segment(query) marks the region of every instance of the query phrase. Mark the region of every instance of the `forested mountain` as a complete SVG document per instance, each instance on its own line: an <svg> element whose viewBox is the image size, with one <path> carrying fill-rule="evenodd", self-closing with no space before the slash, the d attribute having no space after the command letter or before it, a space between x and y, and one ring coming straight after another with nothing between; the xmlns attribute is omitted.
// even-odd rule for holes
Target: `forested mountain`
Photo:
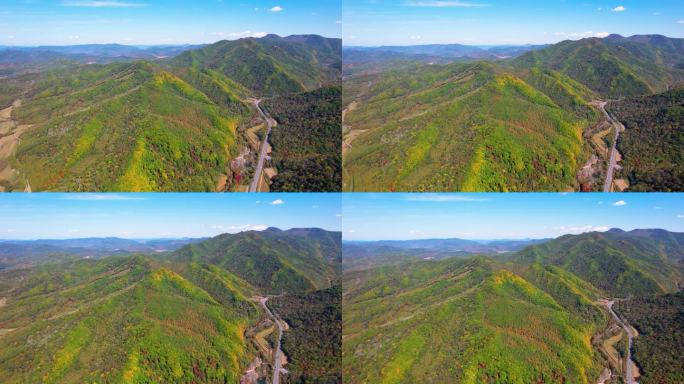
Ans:
<svg viewBox="0 0 684 384"><path fill-rule="evenodd" d="M53 64L28 60L27 66L39 65L39 71L0 79L0 164L0 190L101 191L231 191L240 188L237 172L230 164L233 159L244 156L248 140L244 133L258 114L247 98L263 96L275 96L315 90L321 87L339 85L341 73L341 44L339 39L329 39L318 36L291 36L283 38L271 34L261 39L253 38L220 42L202 47L156 47L94 46L64 47L56 52L39 50L37 54L59 55ZM99 55L99 62L124 61L119 63L85 65L59 58L72 53L76 55ZM329 133L312 129L311 140L329 140ZM327 149L316 146L301 149L309 154L320 155ZM176 57L161 59L156 57L165 54ZM21 51L21 55L34 55L32 51ZM250 165L255 159L242 159ZM139 60L152 56L154 61ZM340 175L337 168L331 177ZM16 61L12 65L25 65Z"/></svg>
<svg viewBox="0 0 684 384"><path fill-rule="evenodd" d="M650 191L684 191L684 154L681 150L684 146L684 89L680 88L655 95L634 97L608 103L607 108L617 119L623 123L626 129L618 141L618 149L622 156L620 175L629 180L629 191L645 192Z"/></svg>
<svg viewBox="0 0 684 384"><path fill-rule="evenodd" d="M684 72L677 66L684 62L684 39L670 39L663 36L634 36L627 38L617 35L611 35L605 39L593 38L576 41L565 41L541 50L530 52L515 60L514 65L525 68L540 67L558 71L585 85L606 98L617 98L642 95L666 91L668 86L684 80Z"/></svg>
<svg viewBox="0 0 684 384"><path fill-rule="evenodd" d="M264 106L278 123L277 129L273 131L270 139L273 149L271 160L278 173L271 181L270 192L339 192L341 188L342 161L341 156L341 110L342 88L337 86L321 88L315 91L279 97L265 102Z"/></svg>
<svg viewBox="0 0 684 384"><path fill-rule="evenodd" d="M650 296L617 302L615 307L639 333L634 343L634 360L644 373L639 382L648 383L675 383L684 381L684 363L681 358L681 349L684 344L684 292L681 292L659 296Z"/></svg>
<svg viewBox="0 0 684 384"><path fill-rule="evenodd" d="M284 295L274 304L278 314L287 324L282 348L296 375L291 379L284 374L282 382L295 382L299 376L327 383L339 383L341 323L338 270L340 234L317 229L295 229L287 231L270 229L259 234L254 232L220 236L198 242L174 252L87 259L77 253L60 261L41 262L0 272L0 381L7 383L32 381L69 383L98 382L160 382L231 383L270 380L273 368L273 351L277 334L275 324L259 304L258 298L276 290ZM70 241L75 244L96 243L95 238ZM270 261L281 262L281 268L275 271ZM250 265L242 270L235 260ZM299 341L312 342L304 347L297 347Z"/></svg>
<svg viewBox="0 0 684 384"><path fill-rule="evenodd" d="M511 59L447 64L426 59L432 50L419 46L381 55L376 51L360 51L358 56L376 54L374 57L359 58L344 76L344 191L558 191L586 189L602 189L609 157L608 145L615 129L600 109L600 101L632 97L607 106L614 109L622 102L635 116L624 116L626 125L640 121L644 128L626 131L624 139L627 178L636 179L634 172L651 173L650 187L659 190L674 190L677 181L665 180L665 173L676 172L681 162L673 154L678 147L675 139L678 122L676 91L659 95L684 82L684 40L652 35L626 37L612 35L603 39L590 38L531 49ZM632 141L649 136L658 143L660 156L652 161L662 165L644 163L640 172L633 168L641 156L626 159L630 149L630 133Z"/></svg>
<svg viewBox="0 0 684 384"><path fill-rule="evenodd" d="M172 253L169 257L174 260L201 263L208 263L219 266L227 270L266 292L276 294L282 291L297 292L328 288L335 279L339 267L335 265L341 252L340 241L340 234L321 237L295 235L275 229L269 229L262 232L253 231L243 232L233 235L227 234L199 243L191 244Z"/></svg>
<svg viewBox="0 0 684 384"><path fill-rule="evenodd" d="M186 52L172 60L171 65L177 67L216 71L237 82L254 92L256 96L271 96L317 89L325 85L336 84L340 80L341 60L341 39L327 39L317 36L293 36L282 38L276 35L269 35L259 39L251 38L232 41L222 41L197 50Z"/></svg>
<svg viewBox="0 0 684 384"><path fill-rule="evenodd" d="M624 375L625 334L599 298L617 298L614 310L640 333L635 339L635 358L641 372L640 383L677 383L682 367L678 337L676 324L683 310L678 294L682 287L684 234L657 230L638 230L627 232L615 229L607 232L565 236L530 246L503 258L477 256L427 260L379 255L383 262L367 268L345 270L343 278L343 374L347 383L375 382L379 383L444 382L474 383L495 382L596 383L602 376L606 383L617 383ZM668 367L663 371L655 367L661 363Z"/></svg>
<svg viewBox="0 0 684 384"><path fill-rule="evenodd" d="M514 255L511 259L523 262L536 262L541 264L558 266L576 275L595 286L612 295L621 297L633 295L644 295L676 291L684 287L684 234L672 233L657 230L628 232L615 229L604 233L591 233L579 235L568 235L540 244L529 247Z"/></svg>
<svg viewBox="0 0 684 384"><path fill-rule="evenodd" d="M575 172L586 158L581 137L582 132L590 123L594 115L588 104L578 96L587 93L581 85L561 75L553 76L538 72L514 74L490 63L479 62L442 66L427 66L390 72L368 79L364 77L348 81L345 86L351 88L349 98L357 96L345 113L344 191L551 191L566 190L575 186ZM535 86L525 81L525 77L533 78ZM561 107L567 104L575 106L570 111Z"/></svg>

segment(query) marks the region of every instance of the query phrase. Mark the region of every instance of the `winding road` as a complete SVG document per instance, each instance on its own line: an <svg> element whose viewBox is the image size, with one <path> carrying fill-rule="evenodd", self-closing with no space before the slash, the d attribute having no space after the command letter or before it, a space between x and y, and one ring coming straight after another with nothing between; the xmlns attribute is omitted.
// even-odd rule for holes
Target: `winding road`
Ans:
<svg viewBox="0 0 684 384"><path fill-rule="evenodd" d="M268 315L274 322L278 328L278 332L279 331L276 349L274 357L273 372L273 377L272 384L279 384L279 380L280 372L282 368L281 361L281 357L282 353L281 348L281 343L283 331L283 328L280 321L270 310L266 304L268 297L263 297L258 300Z"/></svg>
<svg viewBox="0 0 684 384"><path fill-rule="evenodd" d="M603 101L598 104L600 108L608 120L615 128L615 136L613 146L611 150L609 162L605 180L603 192L611 192L613 181L615 167L617 166L617 157L618 153L617 148L617 144L620 133L625 129L624 125L613 119L607 111L606 112L605 106L607 102Z"/></svg>
<svg viewBox="0 0 684 384"><path fill-rule="evenodd" d="M249 188L249 192L258 192L258 188L261 177L262 172L267 150L269 136L272 129L277 123L261 109L259 105L262 100L259 99L254 102L255 106L263 120L265 121L268 127L267 132L263 141L262 144L257 165L252 182Z"/></svg>
<svg viewBox="0 0 684 384"><path fill-rule="evenodd" d="M613 310L612 307L615 301L613 300L609 301L607 299L604 303L606 307L612 315L618 324L621 326L628 336L628 347L625 368L625 379L627 384L638 384L634 381L633 376L632 367L634 363L631 358L631 354L632 342L634 335L631 326L622 321Z"/></svg>

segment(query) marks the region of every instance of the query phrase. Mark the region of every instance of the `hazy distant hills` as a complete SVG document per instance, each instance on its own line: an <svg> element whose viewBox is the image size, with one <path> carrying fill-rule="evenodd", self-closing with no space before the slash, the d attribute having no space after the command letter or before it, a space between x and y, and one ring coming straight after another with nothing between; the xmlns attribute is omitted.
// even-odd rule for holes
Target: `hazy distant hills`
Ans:
<svg viewBox="0 0 684 384"><path fill-rule="evenodd" d="M0 80L0 109L11 107L8 121L0 121L0 137L12 136L20 130L22 139L8 144L9 153L0 153L0 186L3 190L126 191L228 191L234 190L234 171L230 163L242 151L247 140L238 129L249 123L256 112L246 101L249 96L286 95L327 86L339 86L341 71L341 40L308 35L284 37L270 35L261 39L253 38L219 42L208 46L160 47L130 47L117 45L61 47L55 52L29 49L19 55L28 55L29 67L38 65L40 70ZM122 61L103 65L87 65L63 59L62 55L97 55L99 62ZM59 57L47 63L30 61L33 54ZM162 60L159 56L178 56ZM12 53L5 53L10 62Z"/></svg>
<svg viewBox="0 0 684 384"><path fill-rule="evenodd" d="M602 297L622 298L616 307L626 312L617 312L649 337L635 338L635 359L640 368L651 367L643 375L654 377L660 375L663 381L675 383L683 363L669 357L678 355L679 346L666 331L678 332L681 328L675 319L683 313L677 297L663 294L680 291L684 282L684 234L658 230L636 230L628 232L614 229L607 232L567 235L528 246L518 252L496 257L470 256L449 257L439 260L402 259L400 250L391 259L384 254L377 255L381 262L370 267L345 270L343 281L344 339L343 368L349 383L375 382L474 383L494 381L502 377L511 382L595 382L606 367L621 378L624 371L620 362L610 356L620 333L611 316L598 301ZM650 304L651 318L636 318ZM667 370L659 372L657 361L667 365Z"/></svg>
<svg viewBox="0 0 684 384"><path fill-rule="evenodd" d="M0 240L0 269L31 265L44 262L54 262L73 257L80 258L84 257L99 258L115 255L124 255L136 253L152 253L172 251L188 244L201 241L204 239L165 239L133 240L117 238L82 238L84 239L15 241L5 240Z"/></svg>
<svg viewBox="0 0 684 384"><path fill-rule="evenodd" d="M287 355L293 377L322 378L339 377L341 337L339 284L339 266L341 234L318 229L295 229L284 231L273 228L262 232L248 232L194 240L158 240L132 241L112 238L42 241L46 246L59 247L66 257L60 262L38 263L0 272L0 341L0 382L13 382L25 380L68 383L101 382L237 382L250 370L262 378L271 378L273 361L271 340L275 328L254 297L277 292L276 306L290 326L283 339L283 349ZM97 248L128 247L136 250L136 256L120 255L98 259L83 259L78 248L72 246ZM161 253L152 250L162 246L177 251ZM308 326L322 322L327 326Z"/></svg>
<svg viewBox="0 0 684 384"><path fill-rule="evenodd" d="M395 241L371 241L367 242L355 241L345 241L343 248L343 261L345 269L360 268L366 268L382 264L424 259L437 260L452 257L468 257L476 254L485 255L500 255L518 251L529 245L540 243L547 241L542 239L518 240L501 240L481 241L454 238L450 239L430 239Z"/></svg>
<svg viewBox="0 0 684 384"><path fill-rule="evenodd" d="M451 63L437 62L431 65L392 53L386 61L377 53L378 65L357 64L359 71L345 71L345 95L344 191L530 191L599 190L605 174L605 154L596 135L612 127L607 123L599 125L605 117L591 101L630 97L649 96L675 88L684 83L684 70L680 68L684 60L683 39L673 39L662 36L640 36L624 37L613 35L603 39L594 38L563 42L545 47L533 47L511 59ZM620 140L657 141L656 136L669 135L682 121L679 111L681 100L675 92L667 102L672 112L652 111L632 121L642 124L659 120L664 115L671 127L653 137L627 129ZM682 162L673 155L676 142L667 140L664 156L678 169ZM431 53L446 47L404 47L407 52ZM649 176L651 188L661 188L653 176ZM454 52L468 54L462 46L453 46ZM638 162L632 151L632 158L625 157L625 163ZM679 179L659 184L680 185ZM579 176L587 165L587 175ZM637 112L642 108L632 105Z"/></svg>

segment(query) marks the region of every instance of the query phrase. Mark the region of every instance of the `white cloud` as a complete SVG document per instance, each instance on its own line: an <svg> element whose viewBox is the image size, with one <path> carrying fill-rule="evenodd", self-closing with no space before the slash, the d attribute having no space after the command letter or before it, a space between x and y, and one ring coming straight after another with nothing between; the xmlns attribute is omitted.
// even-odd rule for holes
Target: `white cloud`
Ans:
<svg viewBox="0 0 684 384"><path fill-rule="evenodd" d="M268 228L266 225L260 225L245 224L243 225L214 225L210 226L211 229L225 231L262 231Z"/></svg>
<svg viewBox="0 0 684 384"><path fill-rule="evenodd" d="M626 8L623 6L621 5L616 7L611 11L616 12L622 12L626 11Z"/></svg>
<svg viewBox="0 0 684 384"><path fill-rule="evenodd" d="M137 200L145 200L145 198L139 196L134 194L122 194L100 193L82 193L80 194L65 194L60 198L63 200L90 201L114 201Z"/></svg>
<svg viewBox="0 0 684 384"><path fill-rule="evenodd" d="M681 214L676 216L678 217L676 218L680 219L684 219L684 214Z"/></svg>
<svg viewBox="0 0 684 384"><path fill-rule="evenodd" d="M338 217L342 217L344 215L340 214L337 214L334 216Z"/></svg>
<svg viewBox="0 0 684 384"><path fill-rule="evenodd" d="M472 7L485 7L489 6L488 4L474 3L459 1L414 1L409 3L406 5L417 7L434 7L438 8L461 7L469 8Z"/></svg>
<svg viewBox="0 0 684 384"><path fill-rule="evenodd" d="M579 38L579 39L592 37L605 38L611 34L608 32L600 32L586 31L584 32L571 32L573 33L559 32L553 33L553 35L571 39L574 38Z"/></svg>
<svg viewBox="0 0 684 384"><path fill-rule="evenodd" d="M213 32L209 35L216 36L222 38L231 38L236 39L253 37L256 38L261 38L267 35L267 32L255 32L247 30L240 32L232 32L228 33L224 32Z"/></svg>
<svg viewBox="0 0 684 384"><path fill-rule="evenodd" d="M677 24L684 24L684 20L679 20L678 19Z"/></svg>
<svg viewBox="0 0 684 384"><path fill-rule="evenodd" d="M427 193L425 194L413 194L409 195L404 199L407 201L432 202L473 202L488 201L487 199L465 196L467 195L447 194L437 194Z"/></svg>
<svg viewBox="0 0 684 384"><path fill-rule="evenodd" d="M63 1L61 6L72 7L93 7L97 8L102 7L113 7L117 8L126 7L143 7L148 4L126 2L120 1Z"/></svg>
<svg viewBox="0 0 684 384"><path fill-rule="evenodd" d="M605 203L602 201L600 201L596 204L598 205L602 205Z"/></svg>
<svg viewBox="0 0 684 384"><path fill-rule="evenodd" d="M623 206L627 205L626 201L622 200L619 200L615 202L611 205L616 206Z"/></svg>
<svg viewBox="0 0 684 384"><path fill-rule="evenodd" d="M271 12L280 12L284 10L285 9L280 6L275 6L271 8L268 10Z"/></svg>
<svg viewBox="0 0 684 384"><path fill-rule="evenodd" d="M603 226L585 225L587 226L565 227L566 226L555 227L554 229L563 233L579 234L589 232L604 232L610 229L608 226Z"/></svg>
<svg viewBox="0 0 684 384"><path fill-rule="evenodd" d="M281 205L285 203L284 201L280 199L277 199L273 201L269 204L272 205Z"/></svg>

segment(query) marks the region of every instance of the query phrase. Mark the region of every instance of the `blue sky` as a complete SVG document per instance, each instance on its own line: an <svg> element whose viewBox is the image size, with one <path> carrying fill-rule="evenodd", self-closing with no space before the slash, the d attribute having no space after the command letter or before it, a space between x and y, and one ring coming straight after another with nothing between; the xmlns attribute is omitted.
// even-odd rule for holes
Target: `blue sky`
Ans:
<svg viewBox="0 0 684 384"><path fill-rule="evenodd" d="M684 194L671 193L621 194L582 194L578 193L560 194L527 193L517 194L407 194L395 193L391 194L343 194L343 239L348 240L394 240L430 238L507 239L556 237L569 233L574 234L591 231L604 231L614 227L629 230L639 228L660 228L684 233Z"/></svg>
<svg viewBox="0 0 684 384"><path fill-rule="evenodd" d="M158 44L212 43L219 40L275 33L282 36L294 34L319 34L328 37L341 37L341 1L298 0L0 0L0 45L65 45L95 43L115 43L135 45Z"/></svg>
<svg viewBox="0 0 684 384"><path fill-rule="evenodd" d="M56 239L90 237L158 238L202 237L248 230L262 230L268 227L277 227L283 229L307 227L315 227L337 231L341 230L341 206L340 195L333 193L281 194L277 193L261 194L88 194L62 194L41 193L37 194L0 194L0 239Z"/></svg>
<svg viewBox="0 0 684 384"><path fill-rule="evenodd" d="M439 0L343 0L343 37L346 45L412 45L438 43L458 43L471 45L556 43L563 40L617 33L624 35L643 34L663 34L672 37L684 37L684 1L678 0L543 0L465 0L459 1Z"/></svg>

